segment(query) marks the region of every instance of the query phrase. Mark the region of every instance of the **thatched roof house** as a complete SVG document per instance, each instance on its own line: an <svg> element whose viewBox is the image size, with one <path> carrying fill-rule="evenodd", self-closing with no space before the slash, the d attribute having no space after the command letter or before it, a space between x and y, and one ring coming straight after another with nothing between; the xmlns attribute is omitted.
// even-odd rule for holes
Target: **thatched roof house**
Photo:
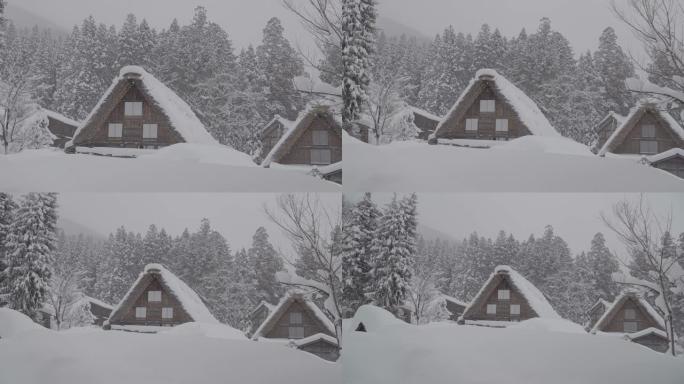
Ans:
<svg viewBox="0 0 684 384"><path fill-rule="evenodd" d="M523 321L533 318L561 319L542 292L537 289L534 285L509 266L498 266L465 310L459 321L460 323L498 327L504 327L510 323Z"/></svg>
<svg viewBox="0 0 684 384"><path fill-rule="evenodd" d="M270 340L283 341L297 348L313 353L322 358L333 361L339 357L339 348L335 328L332 322L317 305L300 293L291 292L281 299L277 305L271 308L265 319L257 328L251 337L254 340L266 339Z"/></svg>
<svg viewBox="0 0 684 384"><path fill-rule="evenodd" d="M653 155L667 151L673 148L684 148L684 130L668 112L660 108L656 100L647 99L641 101L638 106L632 109L629 114L613 132L598 152L601 157L609 153L624 155Z"/></svg>
<svg viewBox="0 0 684 384"><path fill-rule="evenodd" d="M427 140L435 131L435 130L443 118L422 109L410 105L410 109L413 115L413 123L419 130L418 138L423 140Z"/></svg>
<svg viewBox="0 0 684 384"><path fill-rule="evenodd" d="M646 163L654 167L668 172L680 178L684 178L684 149L680 148L673 148L669 150L652 156L645 157Z"/></svg>
<svg viewBox="0 0 684 384"><path fill-rule="evenodd" d="M89 115L77 129L73 140L66 145L69 150L97 153L93 148L120 148L155 149L179 143L217 144L188 104L169 88L141 67L135 66L125 66L120 72ZM111 151L100 150L109 155Z"/></svg>
<svg viewBox="0 0 684 384"><path fill-rule="evenodd" d="M476 75L448 113L440 122L431 138L432 144L441 139L508 140L529 135L560 137L560 135L544 115L537 105L521 90L514 85L503 76L491 69L481 69Z"/></svg>
<svg viewBox="0 0 684 384"><path fill-rule="evenodd" d="M598 137L596 142L592 149L594 153L598 153L605 144L610 137L617 128L622 125L626 117L612 111L611 111L596 125L595 131Z"/></svg>
<svg viewBox="0 0 684 384"><path fill-rule="evenodd" d="M105 329L115 329L140 332L156 332L161 327L168 327L190 322L211 323L219 323L205 305L199 295L175 275L159 264L148 264L132 286L112 312L109 320L104 323Z"/></svg>
<svg viewBox="0 0 684 384"><path fill-rule="evenodd" d="M449 313L449 320L456 321L462 316L468 306L468 303L447 295L441 295L444 300L446 308Z"/></svg>
<svg viewBox="0 0 684 384"><path fill-rule="evenodd" d="M624 292L611 304L591 328L590 332L596 334L615 334L623 336L627 339L660 352L666 352L669 346L664 319L651 304L636 292Z"/></svg>

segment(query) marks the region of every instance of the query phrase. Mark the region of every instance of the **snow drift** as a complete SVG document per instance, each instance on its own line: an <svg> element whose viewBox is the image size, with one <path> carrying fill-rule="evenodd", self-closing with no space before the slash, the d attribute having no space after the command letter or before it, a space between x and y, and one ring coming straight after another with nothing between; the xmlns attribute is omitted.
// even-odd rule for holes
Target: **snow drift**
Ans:
<svg viewBox="0 0 684 384"><path fill-rule="evenodd" d="M16 336L21 335L27 332L38 331L47 331L47 330L34 322L27 316L21 313L8 308L0 308L0 339L3 339Z"/></svg>

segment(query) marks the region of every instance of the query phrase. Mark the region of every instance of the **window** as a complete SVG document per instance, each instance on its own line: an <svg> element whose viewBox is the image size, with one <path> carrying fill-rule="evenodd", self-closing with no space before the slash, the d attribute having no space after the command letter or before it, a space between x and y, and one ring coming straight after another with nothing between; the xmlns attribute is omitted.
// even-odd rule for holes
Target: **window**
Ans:
<svg viewBox="0 0 684 384"><path fill-rule="evenodd" d="M478 129L478 119L466 119L466 131L477 131Z"/></svg>
<svg viewBox="0 0 684 384"><path fill-rule="evenodd" d="M312 131L313 139L313 145L316 146L325 146L329 145L329 142L328 131L318 130L314 130L316 131Z"/></svg>
<svg viewBox="0 0 684 384"><path fill-rule="evenodd" d="M143 114L143 103L141 102L125 102L125 116L142 116Z"/></svg>
<svg viewBox="0 0 684 384"><path fill-rule="evenodd" d="M162 310L162 319L172 319L173 317L173 308L171 307L163 307Z"/></svg>
<svg viewBox="0 0 684 384"><path fill-rule="evenodd" d="M501 289L499 290L498 291L498 299L501 300L510 300L510 290L507 290Z"/></svg>
<svg viewBox="0 0 684 384"><path fill-rule="evenodd" d="M288 338L291 339L300 339L304 338L304 327L302 326L290 326L288 330Z"/></svg>
<svg viewBox="0 0 684 384"><path fill-rule="evenodd" d="M302 324L302 313L298 312L292 312L290 313L289 314L289 320L290 324Z"/></svg>
<svg viewBox="0 0 684 384"><path fill-rule="evenodd" d="M141 319L142 319L146 318L146 307L137 307L136 306L135 313L136 318Z"/></svg>
<svg viewBox="0 0 684 384"><path fill-rule="evenodd" d="M157 134L158 128L157 124L143 124L143 139L155 139L157 138Z"/></svg>
<svg viewBox="0 0 684 384"><path fill-rule="evenodd" d="M650 155L659 153L658 152L658 142L656 141L641 141L640 144L640 153L643 154Z"/></svg>
<svg viewBox="0 0 684 384"><path fill-rule="evenodd" d="M148 291L148 302L161 302L161 291Z"/></svg>
<svg viewBox="0 0 684 384"><path fill-rule="evenodd" d="M491 113L491 112L495 112L495 100L481 100L480 103L480 112Z"/></svg>
<svg viewBox="0 0 684 384"><path fill-rule="evenodd" d="M486 314L487 313L489 315L496 315L497 311L497 305L495 304L489 304L488 303L486 311L487 310Z"/></svg>
<svg viewBox="0 0 684 384"><path fill-rule="evenodd" d="M643 125L641 128L641 137L644 138L655 138L656 136L656 130L654 125Z"/></svg>
<svg viewBox="0 0 684 384"><path fill-rule="evenodd" d="M632 320L636 319L636 313L635 309L625 309L625 311L624 315L626 320Z"/></svg>
<svg viewBox="0 0 684 384"><path fill-rule="evenodd" d="M331 163L331 149L311 149L311 164L316 165L327 165Z"/></svg>
<svg viewBox="0 0 684 384"><path fill-rule="evenodd" d="M520 305L516 305L518 304L514 305L511 305L510 308L510 314L513 315L519 316L520 314Z"/></svg>
<svg viewBox="0 0 684 384"><path fill-rule="evenodd" d="M117 123L110 123L108 126L108 137L111 138L121 138L122 136L123 128L123 124Z"/></svg>
<svg viewBox="0 0 684 384"><path fill-rule="evenodd" d="M637 322L629 321L631 322L624 322L623 325L625 334L626 333L630 333L637 332L638 330Z"/></svg>
<svg viewBox="0 0 684 384"><path fill-rule="evenodd" d="M508 132L509 128L508 127L508 119L497 119L496 122L496 132Z"/></svg>

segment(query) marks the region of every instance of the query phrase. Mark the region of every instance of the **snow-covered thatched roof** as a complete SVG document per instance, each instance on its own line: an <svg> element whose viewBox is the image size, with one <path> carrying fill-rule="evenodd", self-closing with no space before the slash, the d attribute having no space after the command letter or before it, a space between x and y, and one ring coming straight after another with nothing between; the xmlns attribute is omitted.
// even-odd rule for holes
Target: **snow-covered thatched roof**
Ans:
<svg viewBox="0 0 684 384"><path fill-rule="evenodd" d="M302 111L295 122L286 122L286 130L280 139L268 154L262 163L262 167L270 167L271 163L277 163L290 151L292 147L317 117L321 117L329 121L330 125L337 131L341 133L342 129L335 118L333 108L328 105L311 105Z"/></svg>
<svg viewBox="0 0 684 384"><path fill-rule="evenodd" d="M599 156L604 156L608 153L614 151L627 137L634 127L646 113L652 113L665 127L669 129L675 137L679 139L682 144L684 144L684 129L669 113L658 106L659 102L653 99L643 99L636 107L632 108L629 114L620 123L617 128L608 139L599 152Z"/></svg>
<svg viewBox="0 0 684 384"><path fill-rule="evenodd" d="M119 75L115 78L86 119L79 126L71 143L66 143L68 147L79 143L80 136L87 134L88 129L93 127L106 119L130 87L137 85L148 101L157 107L167 118L172 129L179 134L186 143L209 144L219 144L216 140L211 136L204 125L195 114L190 106L173 91L140 66L125 66L120 71Z"/></svg>
<svg viewBox="0 0 684 384"><path fill-rule="evenodd" d="M471 312L477 311L487 298L492 291L497 287L501 279L506 279L519 293L527 302L530 307L536 314L538 318L560 319L561 317L553 308L543 293L536 287L519 273L509 266L498 266L488 279L474 298L465 310L461 318L466 319Z"/></svg>
<svg viewBox="0 0 684 384"><path fill-rule="evenodd" d="M65 116L64 115L57 112L46 109L41 109L38 113L43 113L48 117L55 120L59 121L63 123L74 127L78 127L80 124L79 122L75 120Z"/></svg>
<svg viewBox="0 0 684 384"><path fill-rule="evenodd" d="M280 318L284 315L293 303L297 302L301 304L311 317L318 320L320 326L332 336L336 334L334 326L332 322L323 312L319 307L310 300L306 299L303 294L295 292L290 292L284 297L271 310L269 314L252 336L253 341L261 338L266 337L277 323Z"/></svg>
<svg viewBox="0 0 684 384"><path fill-rule="evenodd" d="M661 330L665 330L665 323L663 318L653 306L639 294L631 291L627 291L618 296L603 314L592 328L590 332L593 333L602 332L605 328L612 321L614 317L627 301L631 300L639 306L652 320Z"/></svg>
<svg viewBox="0 0 684 384"><path fill-rule="evenodd" d="M492 69L481 69L476 74L454 105L437 127L435 131L435 137L439 137L439 132L453 121L460 120L465 114L474 101L484 90L487 85L492 85L494 90L506 100L517 114L520 120L533 135L557 137L560 135L545 116L534 101L529 98L526 94L507 79L496 71Z"/></svg>
<svg viewBox="0 0 684 384"><path fill-rule="evenodd" d="M645 157L645 160L650 164L656 164L663 161L676 157L684 158L684 149L680 148L673 148L667 151L651 156Z"/></svg>
<svg viewBox="0 0 684 384"><path fill-rule="evenodd" d="M165 289L167 293L175 297L183 309L190 317L194 322L209 323L218 323L197 293L175 275L160 264L148 264L116 307L112 311L109 322L113 324L121 317L125 314L143 292L153 278L156 278Z"/></svg>

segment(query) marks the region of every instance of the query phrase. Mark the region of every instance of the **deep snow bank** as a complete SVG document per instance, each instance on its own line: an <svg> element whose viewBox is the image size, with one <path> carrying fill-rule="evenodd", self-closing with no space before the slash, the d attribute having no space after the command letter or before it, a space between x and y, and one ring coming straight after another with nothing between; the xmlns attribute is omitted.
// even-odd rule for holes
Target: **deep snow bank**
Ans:
<svg viewBox="0 0 684 384"><path fill-rule="evenodd" d="M19 336L27 332L36 331L47 331L46 329L35 323L28 317L22 313L6 308L0 308L0 338L4 339L6 338Z"/></svg>

